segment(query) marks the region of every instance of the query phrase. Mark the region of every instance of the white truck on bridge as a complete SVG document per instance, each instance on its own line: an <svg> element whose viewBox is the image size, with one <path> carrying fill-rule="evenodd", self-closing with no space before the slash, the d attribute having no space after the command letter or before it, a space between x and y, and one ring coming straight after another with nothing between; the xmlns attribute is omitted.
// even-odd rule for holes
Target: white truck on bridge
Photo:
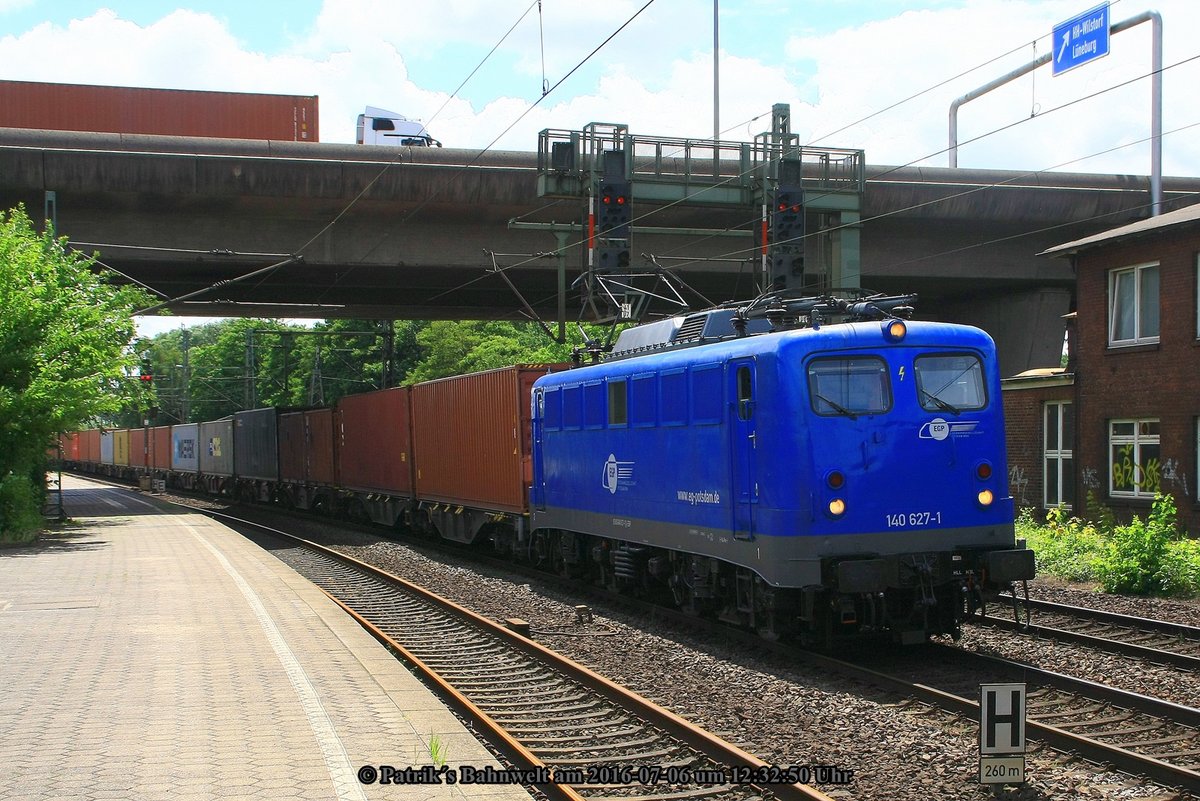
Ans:
<svg viewBox="0 0 1200 801"><path fill-rule="evenodd" d="M426 147L433 146L442 147L441 143L434 139L421 122L409 119L397 113L374 107L367 106L364 114L358 115L356 130L356 144L379 145L397 147Z"/></svg>

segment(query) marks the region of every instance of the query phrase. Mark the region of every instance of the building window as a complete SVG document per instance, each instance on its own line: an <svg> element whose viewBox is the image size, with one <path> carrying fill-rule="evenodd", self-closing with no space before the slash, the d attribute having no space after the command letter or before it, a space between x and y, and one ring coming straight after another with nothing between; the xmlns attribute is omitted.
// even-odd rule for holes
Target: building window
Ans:
<svg viewBox="0 0 1200 801"><path fill-rule="evenodd" d="M1109 275L1109 296L1110 300L1109 321L1109 346L1123 346L1159 342L1159 268L1157 264L1148 264L1111 271Z"/></svg>
<svg viewBox="0 0 1200 801"><path fill-rule="evenodd" d="M1110 458L1110 474L1109 491L1111 496L1135 498L1151 498L1160 491L1160 458L1159 421L1155 419L1136 420L1110 420L1109 444Z"/></svg>
<svg viewBox="0 0 1200 801"><path fill-rule="evenodd" d="M1072 509L1075 499L1075 487L1073 457L1074 425L1074 411L1072 402L1047 402L1044 409L1044 506L1048 509L1060 506Z"/></svg>

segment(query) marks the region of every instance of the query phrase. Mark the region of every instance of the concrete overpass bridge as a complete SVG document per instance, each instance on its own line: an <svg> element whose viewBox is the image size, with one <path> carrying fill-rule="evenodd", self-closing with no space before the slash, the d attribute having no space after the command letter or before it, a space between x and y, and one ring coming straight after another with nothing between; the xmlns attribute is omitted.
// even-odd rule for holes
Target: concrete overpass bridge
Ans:
<svg viewBox="0 0 1200 801"><path fill-rule="evenodd" d="M176 314L273 317L518 318L521 304L501 279L487 270L496 262L517 286L547 320L555 317L559 263L550 254L559 244L547 226L515 229L508 223L578 223L580 203L538 198L536 153L440 149L384 150L360 146L0 129L0 206L24 203L35 220L46 213L81 251L98 251L101 262L171 298L200 293L170 306ZM867 167L859 230L861 286L884 291L921 293L917 316L978 324L998 339L1005 374L1057 363L1074 280L1069 263L1035 257L1047 247L1148 216L1149 177L925 168ZM633 252L651 254L703 296L716 302L755 294L748 230L755 215L746 208L657 207L637 202L636 183L634 218L655 209L645 232L636 219ZM1200 201L1200 178L1164 178L1165 208ZM805 258L817 266L834 259L836 230L808 237ZM569 236L566 262L571 280L583 263L577 236ZM710 230L710 235L672 233L683 228ZM567 313L574 320L579 302L573 297Z"/></svg>

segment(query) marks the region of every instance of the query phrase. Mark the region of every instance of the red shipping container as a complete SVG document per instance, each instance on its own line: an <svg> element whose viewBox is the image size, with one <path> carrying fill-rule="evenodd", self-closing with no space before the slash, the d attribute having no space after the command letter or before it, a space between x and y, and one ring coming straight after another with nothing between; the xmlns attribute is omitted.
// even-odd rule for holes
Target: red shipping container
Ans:
<svg viewBox="0 0 1200 801"><path fill-rule="evenodd" d="M403 497L413 497L412 446L409 414L410 390L400 387L346 396L338 401L336 419L336 464L340 486L349 490Z"/></svg>
<svg viewBox="0 0 1200 801"><path fill-rule="evenodd" d="M76 462L80 460L81 446L81 434L77 432L64 433L60 438L61 452L61 458L65 461Z"/></svg>
<svg viewBox="0 0 1200 801"><path fill-rule="evenodd" d="M0 127L115 133L318 142L318 97L47 83L16 81L0 81Z"/></svg>
<svg viewBox="0 0 1200 801"><path fill-rule="evenodd" d="M144 468L148 466L149 460L149 450L147 432L146 428L135 428L129 430L129 466L137 468Z"/></svg>
<svg viewBox="0 0 1200 801"><path fill-rule="evenodd" d="M157 470L170 470L171 464L171 426L159 426L151 429L151 451L150 466Z"/></svg>
<svg viewBox="0 0 1200 801"><path fill-rule="evenodd" d="M445 502L474 508L519 513L528 511L528 487L532 479L530 398L533 382L558 366L519 365L512 367L427 382L412 387L412 427L417 496L422 500Z"/></svg>

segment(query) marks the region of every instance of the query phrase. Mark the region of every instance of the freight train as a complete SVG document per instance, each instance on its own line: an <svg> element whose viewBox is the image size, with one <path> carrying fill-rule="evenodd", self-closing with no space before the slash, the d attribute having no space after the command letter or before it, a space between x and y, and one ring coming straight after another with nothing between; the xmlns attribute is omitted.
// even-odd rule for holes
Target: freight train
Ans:
<svg viewBox="0 0 1200 801"><path fill-rule="evenodd" d="M988 334L972 327L902 319L902 303L817 300L715 309L640 326L622 333L608 358L585 366L524 365L344 397L331 409L243 411L222 420L140 430L85 431L63 437L64 457L70 467L116 476L156 475L173 485L423 530L460 544L486 543L502 554L617 590L662 599L690 612L821 645L878 631L906 644L945 634L958 637L962 622L1003 588L1034 576L1034 554L1015 540L996 355Z"/></svg>

